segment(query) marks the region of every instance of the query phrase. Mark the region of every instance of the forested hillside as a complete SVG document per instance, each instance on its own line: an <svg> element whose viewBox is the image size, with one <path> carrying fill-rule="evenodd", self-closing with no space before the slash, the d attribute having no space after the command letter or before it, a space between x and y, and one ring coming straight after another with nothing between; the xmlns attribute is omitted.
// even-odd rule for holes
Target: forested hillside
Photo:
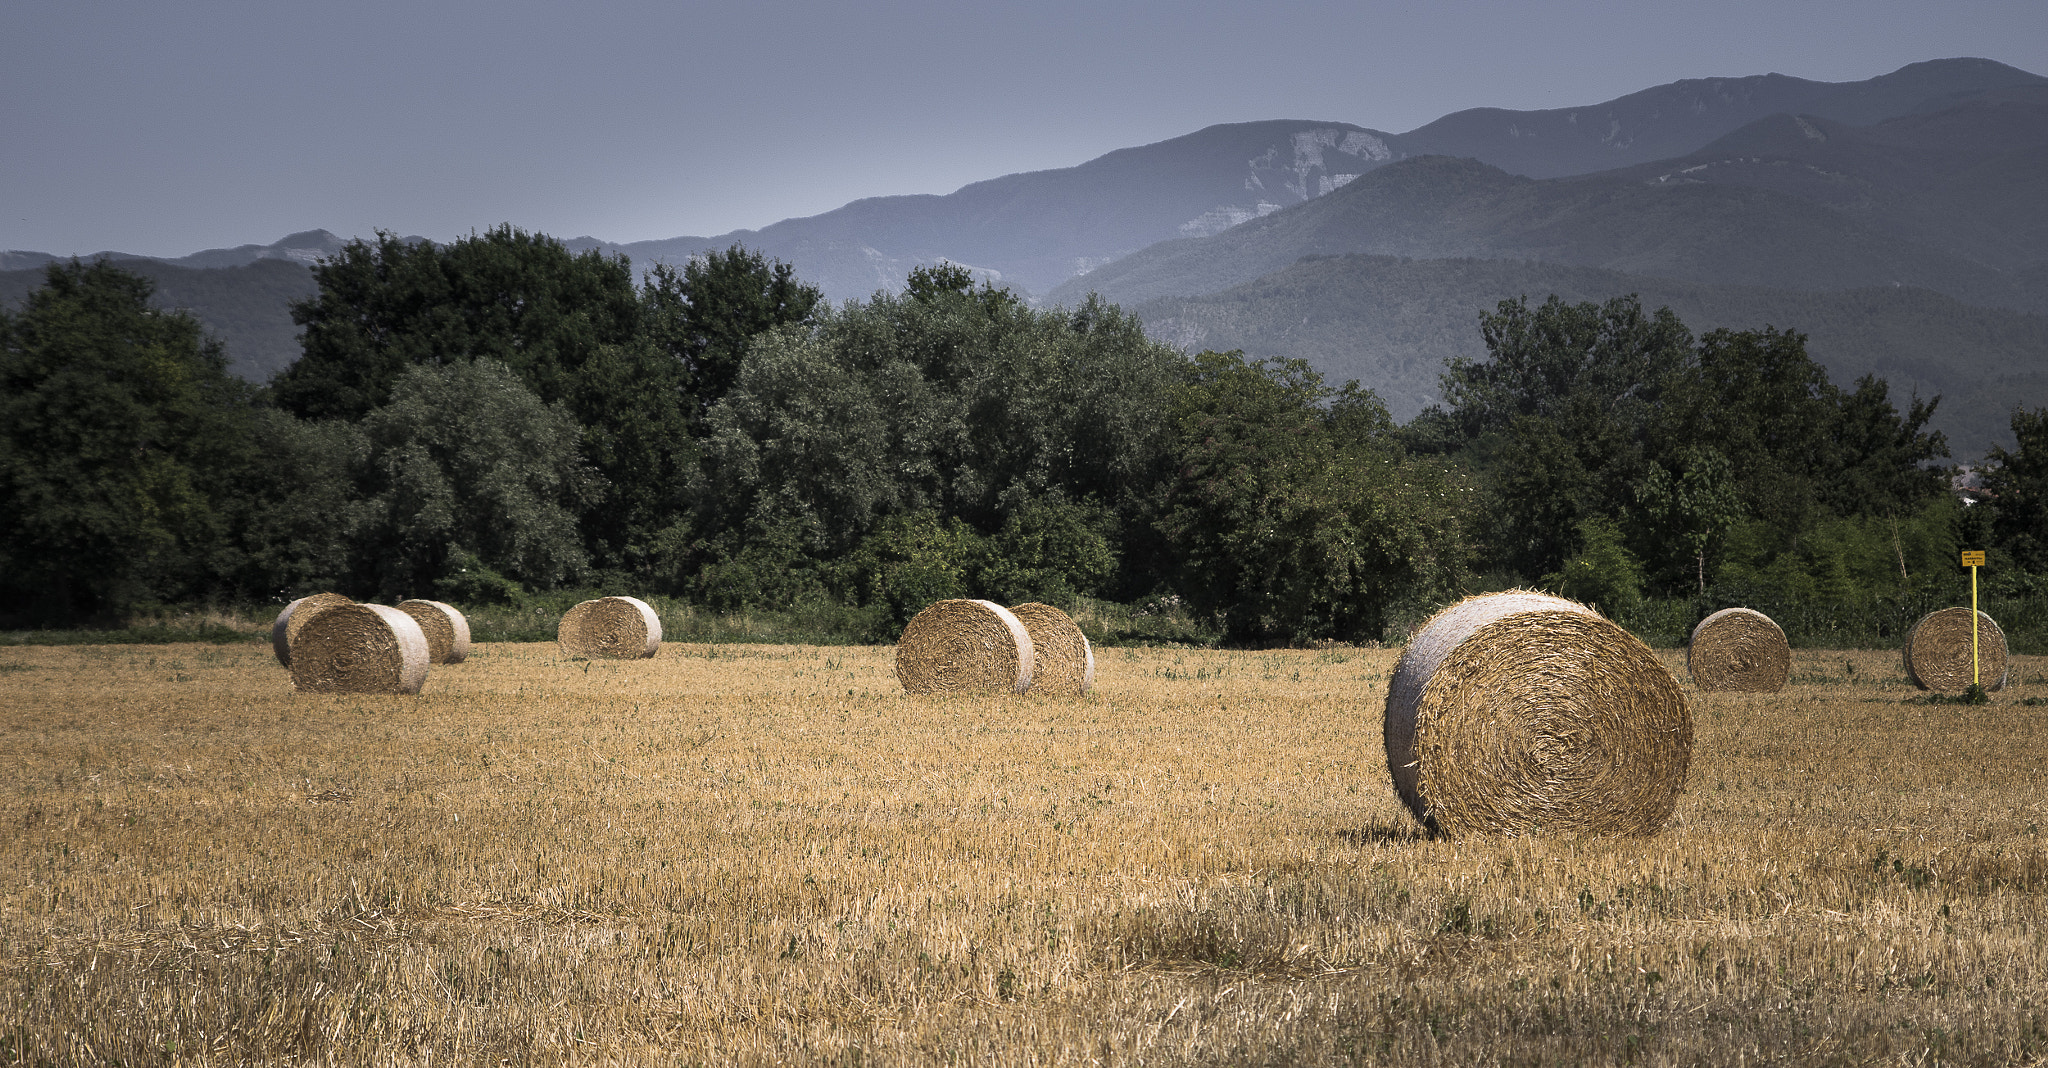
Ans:
<svg viewBox="0 0 2048 1068"><path fill-rule="evenodd" d="M1287 267L1304 256L1355 253L1423 258L1527 259L1699 282L1815 291L1910 284L1982 306L2023 308L2032 298L2011 274L1963 256L1919 245L1882 227L1779 190L1732 183L1656 183L1615 179L1529 180L1468 159L1425 157L1386 166L1320 199L1252 221L1218 235L1159 244L1056 288L1050 299L1069 302L1092 291L1121 302L1210 294Z"/></svg>
<svg viewBox="0 0 2048 1068"><path fill-rule="evenodd" d="M1435 606L1466 591L1534 583L1591 601L1657 640L1672 641L1710 610L1739 602L1768 610L1804 642L1891 641L1922 611L1958 596L1957 547L1984 547L2018 642L2042 629L2048 413L2020 411L1984 479L1990 502L1965 509L1948 490L1934 397L1907 398L1877 377L1832 383L1796 334L1759 325L1703 332L1635 300L1500 302L1475 324L1488 358L1451 363L1439 404L1402 423L1372 390L1331 382L1301 361L1260 362L1231 351L1187 354L1146 337L1135 318L1102 301L1043 311L952 266L911 271L901 292L834 307L784 265L737 247L637 283L630 264L507 227L455 242L356 241L314 271L319 291L294 307L305 355L264 389L237 380L191 316L154 308L148 280L109 263L50 265L22 311L0 317L0 611L12 625L87 621L171 603L278 601L323 588L365 597L513 603L561 589L665 594L710 608L806 613L843 638L886 641L916 609L942 596L1126 604L1155 637L1242 643L1394 640Z"/></svg>
<svg viewBox="0 0 2048 1068"><path fill-rule="evenodd" d="M1808 354L1841 386L1875 373L1902 392L1943 398L1929 425L1945 433L1957 460L1975 460L1996 444L2011 447L2010 415L2015 405L2048 401L2048 317L1973 307L1921 288L1889 287L1820 292L1694 283L1609 270L1525 261L1465 259L1409 260L1391 256L1310 257L1252 282L1203 297L1153 300L1132 307L1154 338L1188 349L1241 349L1254 358L1303 358L1332 378L1371 382L1396 418L1406 420L1442 398L1441 376L1448 360L1483 358L1487 352L1476 325L1481 313L1505 299L1554 295L1578 303L1634 292L1648 308L1668 306L1696 330L1772 325L1806 334Z"/></svg>

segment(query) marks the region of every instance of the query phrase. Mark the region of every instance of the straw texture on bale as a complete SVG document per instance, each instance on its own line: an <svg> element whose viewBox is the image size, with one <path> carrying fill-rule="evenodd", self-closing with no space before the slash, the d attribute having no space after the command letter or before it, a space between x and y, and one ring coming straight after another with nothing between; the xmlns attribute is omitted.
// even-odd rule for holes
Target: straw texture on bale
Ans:
<svg viewBox="0 0 2048 1068"><path fill-rule="evenodd" d="M1033 684L1036 651L1024 622L1006 608L984 600L942 600L921 611L907 624L896 646L895 671L907 693L948 695L1022 693Z"/></svg>
<svg viewBox="0 0 2048 1068"><path fill-rule="evenodd" d="M1009 610L1025 627L1033 649L1030 692L1060 695L1084 695L1092 689L1095 666L1091 644L1076 623L1063 611L1054 606L1034 602L1012 606Z"/></svg>
<svg viewBox="0 0 2048 1068"><path fill-rule="evenodd" d="M321 610L329 607L356 603L350 598L333 592L324 592L297 599L287 605L274 622L271 636L274 654L279 662L288 668L291 664L291 643L305 623Z"/></svg>
<svg viewBox="0 0 2048 1068"><path fill-rule="evenodd" d="M401 601L396 607L410 616L419 624L428 641L431 663L459 663L465 660L471 641L470 629L463 614L452 606L442 602L422 599Z"/></svg>
<svg viewBox="0 0 2048 1068"><path fill-rule="evenodd" d="M1729 608L1713 613L1696 626L1688 644L1688 670L1699 690L1712 692L1773 693L1781 691L1789 678L1789 645L1781 629L1768 616L1747 608Z"/></svg>
<svg viewBox="0 0 2048 1068"><path fill-rule="evenodd" d="M1440 612L1416 632L1390 680L1385 717L1385 747L1397 794L1424 825L1440 833L1545 833L1652 834L1668 819L1687 780L1694 728L1685 696L1674 676L1641 641L1582 604L1528 590L1471 597Z"/></svg>
<svg viewBox="0 0 2048 1068"><path fill-rule="evenodd" d="M1917 687L1945 694L1964 694L1973 683L1971 609L1962 606L1935 611L1922 618L1910 631L1903 649L1907 674ZM2008 680L2009 662L2007 643L2001 629L1988 615L1977 611L1977 657L1985 692L2001 690Z"/></svg>
<svg viewBox="0 0 2048 1068"><path fill-rule="evenodd" d="M558 628L558 644L566 657L585 659L630 659L651 658L658 652L662 638L661 622L651 606L634 597L611 596L579 603L564 614Z"/></svg>
<svg viewBox="0 0 2048 1068"><path fill-rule="evenodd" d="M428 640L412 616L383 605L353 604L327 607L307 621L294 640L291 670L294 687L298 692L417 694L426 679L429 665Z"/></svg>

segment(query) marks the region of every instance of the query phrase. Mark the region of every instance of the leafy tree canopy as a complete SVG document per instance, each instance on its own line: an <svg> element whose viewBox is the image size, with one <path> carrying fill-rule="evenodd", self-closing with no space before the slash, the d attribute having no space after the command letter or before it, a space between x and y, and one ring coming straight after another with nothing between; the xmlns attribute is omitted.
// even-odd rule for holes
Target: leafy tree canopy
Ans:
<svg viewBox="0 0 2048 1068"><path fill-rule="evenodd" d="M304 417L358 420L389 401L398 381L411 369L490 359L503 363L542 403L562 403L581 429L581 454L609 491L595 494L578 516L588 555L602 567L631 570L647 567L648 546L673 529L688 508L681 492L695 466L691 364L675 348L689 331L691 308L678 297L679 280L659 270L643 292L636 292L629 262L590 251L574 255L555 239L504 226L442 246L380 233L375 244L355 240L315 270L318 293L294 307L294 320L305 327L304 355L272 384L277 404ZM698 270L701 289L723 292L730 270Z"/></svg>
<svg viewBox="0 0 2048 1068"><path fill-rule="evenodd" d="M1984 477L1985 487L1991 492L1995 516L1992 535L2019 566L2036 573L2048 573L2048 408L2031 410L2015 408L2010 422L2016 441L2014 450L1995 448L1989 457L1991 464Z"/></svg>
<svg viewBox="0 0 2048 1068"><path fill-rule="evenodd" d="M1942 436L1924 429L1937 401L1912 400L1903 416L1890 402L1883 381L1866 378L1847 391L1834 385L1807 355L1801 334L1773 329L1713 331L1696 341L1666 308L1647 315L1634 297L1571 305L1554 298L1533 309L1525 299L1505 301L1480 321L1491 359L1453 362L1443 379L1448 408L1428 413L1403 435L1419 447L1459 453L1481 473L1487 488L1486 536L1504 567L1525 576L1559 573L1566 560L1587 550L1587 518L1612 519L1654 588L1704 590L1730 533L1746 517L1780 533L1780 551L1824 516L1903 515L1941 490L1929 461L1947 454Z"/></svg>
<svg viewBox="0 0 2048 1068"><path fill-rule="evenodd" d="M208 595L236 568L222 513L233 476L249 463L249 390L228 374L222 353L189 316L150 308L151 282L105 262L73 262L48 266L43 287L32 293L20 314L0 313L0 589L14 609L38 618L62 619L121 611L138 602Z"/></svg>
<svg viewBox="0 0 2048 1068"><path fill-rule="evenodd" d="M1198 354L1175 396L1172 422L1175 472L1158 524L1178 564L1177 585L1197 608L1221 618L1228 634L1241 641L1300 641L1315 637L1379 639L1394 611L1448 592L1466 566L1464 536L1457 515L1467 495L1460 480L1438 463L1408 459L1378 398L1352 384L1332 390L1303 361L1249 362L1239 352Z"/></svg>
<svg viewBox="0 0 2048 1068"><path fill-rule="evenodd" d="M583 577L588 561L576 529L576 514L593 494L593 481L577 455L577 424L564 406L543 404L501 361L482 360L408 369L394 385L392 400L361 421L366 450L360 483L368 497L356 543L362 582L385 597L427 596L451 573L451 560L470 567L472 562L529 587L548 588Z"/></svg>
<svg viewBox="0 0 2048 1068"><path fill-rule="evenodd" d="M294 305L293 318L304 329L303 356L272 383L278 405L303 417L359 418L387 401L398 378L410 367L494 357L513 367L536 394L549 401L565 399L573 389L572 376L604 345L627 345L639 334L641 310L627 261L590 251L573 255L555 239L504 226L445 245L407 241L381 231L374 245L357 239L315 270L318 294Z"/></svg>
<svg viewBox="0 0 2048 1068"><path fill-rule="evenodd" d="M757 338L731 391L709 413L704 471L694 494L702 504L703 551L717 557L788 534L806 554L834 560L855 549L890 515L926 513L959 519L980 536L996 533L1019 510L1052 496L1071 502L1097 501L1122 523L1138 515L1159 472L1159 424L1183 358L1146 338L1136 321L1094 301L1076 310L1034 311L1003 291L958 288L891 295L820 312L813 324L780 328Z"/></svg>
<svg viewBox="0 0 2048 1068"><path fill-rule="evenodd" d="M685 366L689 391L695 399L693 414L701 415L730 391L754 337L776 327L808 321L824 303L820 289L798 281L790 264L772 261L737 244L724 251L689 260L679 272L667 264L655 265L643 290L651 340Z"/></svg>

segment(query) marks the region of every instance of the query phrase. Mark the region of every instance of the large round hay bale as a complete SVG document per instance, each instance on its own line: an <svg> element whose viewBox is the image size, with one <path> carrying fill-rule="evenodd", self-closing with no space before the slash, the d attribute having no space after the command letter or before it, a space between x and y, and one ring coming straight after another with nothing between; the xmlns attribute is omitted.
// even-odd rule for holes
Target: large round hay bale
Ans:
<svg viewBox="0 0 2048 1068"><path fill-rule="evenodd" d="M1688 643L1688 670L1699 690L1712 692L1775 693L1783 689L1789 677L1789 645L1780 627L1766 615L1747 608L1728 608L1711 614L1696 626Z"/></svg>
<svg viewBox="0 0 2048 1068"><path fill-rule="evenodd" d="M1972 663L1972 609L1955 607L1935 611L1922 618L1909 633L1903 651L1907 674L1917 687L1945 694L1965 694L1977 676ZM1988 615L1977 611L1977 660L1985 692L2001 690L2007 682L2009 668L2008 645L2001 629Z"/></svg>
<svg viewBox="0 0 2048 1068"><path fill-rule="evenodd" d="M418 693L427 676L430 650L424 632L410 615L385 605L351 604L327 607L308 619L293 641L292 679L296 691L314 693Z"/></svg>
<svg viewBox="0 0 2048 1068"><path fill-rule="evenodd" d="M431 663L459 663L465 660L471 641L470 629L463 614L452 606L442 602L422 599L401 601L396 607L410 616L419 624L428 642Z"/></svg>
<svg viewBox="0 0 2048 1068"><path fill-rule="evenodd" d="M913 694L994 694L1025 691L1032 685L1036 653L1026 626L1010 610L986 600L942 600L921 611L907 624L897 644L895 660L896 675L906 691Z"/></svg>
<svg viewBox="0 0 2048 1068"><path fill-rule="evenodd" d="M291 642L305 623L321 610L329 607L356 603L350 598L333 592L323 592L300 598L287 605L274 622L271 634L274 654L279 662L286 667L291 667Z"/></svg>
<svg viewBox="0 0 2048 1068"><path fill-rule="evenodd" d="M661 622L652 607L635 597L611 596L579 603L564 614L558 627L558 644L564 655L573 659L636 659L653 657L658 652L662 638Z"/></svg>
<svg viewBox="0 0 2048 1068"><path fill-rule="evenodd" d="M1009 610L1025 627L1033 649L1030 692L1060 695L1084 695L1092 689L1095 665L1091 645L1079 626L1063 611L1054 606L1033 602L1012 606Z"/></svg>
<svg viewBox="0 0 2048 1068"><path fill-rule="evenodd" d="M1542 833L1651 834L1667 820L1685 783L1694 730L1687 700L1676 679L1641 641L1584 605L1538 592L1510 591L1466 599L1440 612L1416 632L1395 668L1386 703L1385 736L1389 767L1399 797L1424 825L1441 833Z"/></svg>

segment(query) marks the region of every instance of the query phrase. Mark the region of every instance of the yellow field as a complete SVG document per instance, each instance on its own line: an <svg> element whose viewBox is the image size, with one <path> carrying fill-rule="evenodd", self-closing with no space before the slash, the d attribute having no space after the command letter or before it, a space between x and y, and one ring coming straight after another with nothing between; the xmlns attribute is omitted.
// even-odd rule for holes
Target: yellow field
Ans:
<svg viewBox="0 0 2048 1068"><path fill-rule="evenodd" d="M652 662L564 662L550 645L484 645L410 697L297 696L265 646L0 648L0 1062L913 1064L2048 1063L2048 699L2048 658L2017 658L2014 684L1987 707L1914 702L1893 654L1796 652L1790 689L1772 698L1691 694L1699 729L1690 787L1667 831L1651 840L1425 840L1394 799L1382 758L1380 713L1395 651L1104 651L1094 697L943 700L901 695L887 649L670 645Z"/></svg>

